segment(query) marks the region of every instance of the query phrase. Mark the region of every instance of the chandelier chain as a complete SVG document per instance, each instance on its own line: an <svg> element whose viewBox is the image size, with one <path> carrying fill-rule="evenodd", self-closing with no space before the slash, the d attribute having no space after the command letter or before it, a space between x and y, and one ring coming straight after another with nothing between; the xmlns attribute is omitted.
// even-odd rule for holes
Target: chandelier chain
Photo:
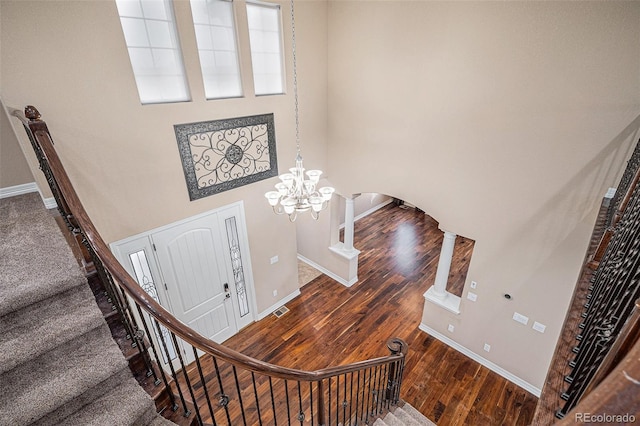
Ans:
<svg viewBox="0 0 640 426"><path fill-rule="evenodd" d="M297 154L300 155L300 148L299 125L299 115L298 98L297 75L296 41L295 26L294 4L294 0L291 0L290 3L291 20L292 36L292 48L293 70L294 101L295 103L295 120L296 142L296 146Z"/></svg>
<svg viewBox="0 0 640 426"><path fill-rule="evenodd" d="M305 170L300 150L299 121L299 111L297 77L296 37L295 30L294 0L290 0L292 43L293 77L294 102L295 106L295 131L297 156L296 154L295 167L289 169L290 173L285 173L279 176L281 182L275 185L276 190L268 191L265 195L275 214L286 214L291 222L295 221L298 213L310 211L311 216L317 220L320 211L326 209L335 189L328 186L316 189L322 174L322 170Z"/></svg>

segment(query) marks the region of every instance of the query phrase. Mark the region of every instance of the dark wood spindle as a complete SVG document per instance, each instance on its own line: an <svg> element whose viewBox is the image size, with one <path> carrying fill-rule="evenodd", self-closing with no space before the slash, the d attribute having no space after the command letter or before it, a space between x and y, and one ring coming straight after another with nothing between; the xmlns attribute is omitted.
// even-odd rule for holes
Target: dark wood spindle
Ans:
<svg viewBox="0 0 640 426"><path fill-rule="evenodd" d="M213 426L217 426L217 422L215 416L214 410L212 405L207 386L207 383L203 373L202 367L200 362L200 358L198 354L198 350L194 347L192 347L198 374L199 376L200 382L202 386L210 416L213 422ZM196 402L194 399L194 403Z"/></svg>

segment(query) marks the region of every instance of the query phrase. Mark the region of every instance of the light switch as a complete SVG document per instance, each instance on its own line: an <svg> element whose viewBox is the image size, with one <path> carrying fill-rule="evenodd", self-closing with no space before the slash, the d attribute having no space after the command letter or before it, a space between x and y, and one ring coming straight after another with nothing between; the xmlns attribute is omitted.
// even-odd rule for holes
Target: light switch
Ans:
<svg viewBox="0 0 640 426"><path fill-rule="evenodd" d="M535 321L533 325L533 329L541 333L544 333L546 326L536 321Z"/></svg>
<svg viewBox="0 0 640 426"><path fill-rule="evenodd" d="M516 321L525 325L527 325L529 318L517 312L514 312L513 319Z"/></svg>

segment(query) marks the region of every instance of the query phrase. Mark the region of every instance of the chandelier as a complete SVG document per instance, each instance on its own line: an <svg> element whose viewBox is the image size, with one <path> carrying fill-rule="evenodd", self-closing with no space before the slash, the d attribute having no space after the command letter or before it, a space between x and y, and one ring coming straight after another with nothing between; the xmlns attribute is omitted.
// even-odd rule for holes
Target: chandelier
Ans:
<svg viewBox="0 0 640 426"><path fill-rule="evenodd" d="M322 173L320 170L308 170L305 174L300 148L297 80L295 27L294 10L294 1L290 0L291 14L293 66L295 110L296 154L295 167L289 169L290 172L279 176L281 181L275 185L276 190L267 192L265 196L276 214L287 214L291 222L295 221L298 213L310 211L313 218L317 220L320 212L327 207L335 189L331 187L316 188Z"/></svg>

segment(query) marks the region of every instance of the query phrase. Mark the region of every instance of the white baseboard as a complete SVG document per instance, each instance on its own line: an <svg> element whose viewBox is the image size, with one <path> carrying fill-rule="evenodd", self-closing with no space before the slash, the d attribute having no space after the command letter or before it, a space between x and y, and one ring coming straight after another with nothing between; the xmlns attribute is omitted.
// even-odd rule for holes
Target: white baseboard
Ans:
<svg viewBox="0 0 640 426"><path fill-rule="evenodd" d="M393 198L390 198L390 199L373 207L358 215L354 218L354 222L365 217L380 209L393 202Z"/></svg>
<svg viewBox="0 0 640 426"><path fill-rule="evenodd" d="M35 182L31 182L33 183L22 184L4 188L0 188L0 199L12 197L35 192L39 192L39 188ZM49 198L41 198L46 208L49 209L56 208L57 204L54 197Z"/></svg>
<svg viewBox="0 0 640 426"><path fill-rule="evenodd" d="M38 192L38 188L35 182L30 183L22 184L4 188L0 188L0 199L21 195L34 192Z"/></svg>
<svg viewBox="0 0 640 426"><path fill-rule="evenodd" d="M46 208L49 209L57 208L57 204L55 198L53 197L49 197L51 198L43 198L43 202L44 202Z"/></svg>
<svg viewBox="0 0 640 426"><path fill-rule="evenodd" d="M357 276L348 281L330 271L309 259L299 254L298 253L297 258L323 273L346 287L350 287L355 284L358 280Z"/></svg>
<svg viewBox="0 0 640 426"><path fill-rule="evenodd" d="M354 222L355 222L367 216L380 209L393 202L393 198L390 198L390 199L384 202L374 206L373 207L358 215L354 217ZM346 225L343 223L339 225L339 229L343 229Z"/></svg>
<svg viewBox="0 0 640 426"><path fill-rule="evenodd" d="M421 323L418 328L430 335L477 362L522 388L533 394L537 397L540 397L541 393L541 389L536 387L499 366L472 351L426 325Z"/></svg>
<svg viewBox="0 0 640 426"><path fill-rule="evenodd" d="M300 290L298 289L268 308L257 315L256 321L262 320L272 314L276 310L288 302L292 300L296 297L300 295Z"/></svg>

